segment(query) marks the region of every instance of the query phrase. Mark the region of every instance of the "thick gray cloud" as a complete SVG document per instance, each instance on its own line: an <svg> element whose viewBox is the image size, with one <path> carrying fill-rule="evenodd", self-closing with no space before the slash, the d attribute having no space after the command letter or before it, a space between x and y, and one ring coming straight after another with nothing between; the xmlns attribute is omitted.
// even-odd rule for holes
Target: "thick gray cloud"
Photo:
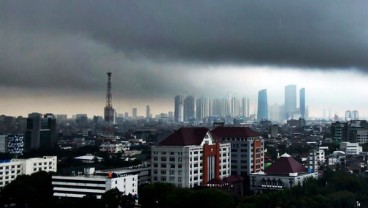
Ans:
<svg viewBox="0 0 368 208"><path fill-rule="evenodd" d="M280 1L249 0L221 1L217 0L191 1L112 0L108 1L82 0L33 0L29 1L1 0L0 5L0 85L11 87L39 88L43 87L62 88L68 93L75 89L90 90L105 89L105 71L113 71L113 76L118 77L114 84L124 96L149 96L154 97L194 90L192 86L187 84L185 72L179 78L177 74L184 71L189 72L194 71L186 63L202 65L223 63L280 66L291 66L303 69L355 69L363 71L368 70L368 1L328 0L324 1L278 0Z"/></svg>
<svg viewBox="0 0 368 208"><path fill-rule="evenodd" d="M358 1L329 0L325 1L296 1L292 0L270 1L254 1L250 0L228 1L209 0L205 1L186 1L179 3L175 1L124 1L120 0L104 1L85 0L79 1L68 0L64 1L43 0L21 1L8 0L1 2L1 15L2 25L47 31L81 33L105 43L114 48L120 50L137 52L152 55L167 55L183 59L220 62L225 61L234 61L259 64L280 64L313 67L331 67L336 68L355 67L365 69L368 65L367 57L368 47L368 14L366 10L368 2Z"/></svg>

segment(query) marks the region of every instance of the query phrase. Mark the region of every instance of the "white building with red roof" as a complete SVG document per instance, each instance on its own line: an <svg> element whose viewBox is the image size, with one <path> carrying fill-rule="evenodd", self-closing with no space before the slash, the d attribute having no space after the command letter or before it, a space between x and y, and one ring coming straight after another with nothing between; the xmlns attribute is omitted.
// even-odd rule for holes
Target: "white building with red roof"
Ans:
<svg viewBox="0 0 368 208"><path fill-rule="evenodd" d="M179 129L159 143L157 146L153 146L151 152L151 165L152 169L151 174L151 180L153 183L158 182L166 182L171 183L179 187L194 187L203 185L207 185L208 181L214 179L221 180L230 175L230 162L231 158L230 153L230 144L217 142L210 133L209 129L202 127L188 127Z"/></svg>
<svg viewBox="0 0 368 208"><path fill-rule="evenodd" d="M316 179L318 176L318 172L308 172L307 168L305 167L289 155L285 153L278 159L268 168L263 172L254 173L250 174L250 189L256 192L267 190L281 190L286 188L290 188L297 185L303 185L306 179L311 177Z"/></svg>

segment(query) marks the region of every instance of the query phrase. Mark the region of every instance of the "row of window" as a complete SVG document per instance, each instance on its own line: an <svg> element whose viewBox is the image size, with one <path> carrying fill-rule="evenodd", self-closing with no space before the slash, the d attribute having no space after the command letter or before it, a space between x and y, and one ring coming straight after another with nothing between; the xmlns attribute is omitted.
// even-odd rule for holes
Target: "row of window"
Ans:
<svg viewBox="0 0 368 208"><path fill-rule="evenodd" d="M181 152L163 152L153 151L154 156L155 155L159 155L157 154L161 153L161 155L175 155L175 154L176 153L176 155L181 155L184 153Z"/></svg>
<svg viewBox="0 0 368 208"><path fill-rule="evenodd" d="M6 175L11 174L16 174L14 173L20 174L21 171L19 170L18 169L15 173L15 170L9 171L6 170L5 172L1 171L0 172L0 176L4 174Z"/></svg>
<svg viewBox="0 0 368 208"><path fill-rule="evenodd" d="M14 169L17 167L17 168L21 168L21 166L20 165L14 166L16 165L9 166L11 165L7 166L0 166L0 170L7 169L11 169L9 168Z"/></svg>
<svg viewBox="0 0 368 208"><path fill-rule="evenodd" d="M50 169L48 170L52 170L54 168L51 166L49 167L40 167L36 168L38 167L33 168L33 170L34 172L39 171L46 170Z"/></svg>

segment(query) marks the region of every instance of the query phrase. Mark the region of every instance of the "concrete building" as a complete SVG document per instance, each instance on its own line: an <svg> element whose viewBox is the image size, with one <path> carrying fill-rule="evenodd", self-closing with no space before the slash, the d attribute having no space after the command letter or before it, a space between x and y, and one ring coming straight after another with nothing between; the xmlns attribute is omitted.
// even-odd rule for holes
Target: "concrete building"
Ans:
<svg viewBox="0 0 368 208"><path fill-rule="evenodd" d="M346 122L336 122L331 124L331 130L332 138L334 142L339 144L340 142L348 140L347 139L347 130L348 126Z"/></svg>
<svg viewBox="0 0 368 208"><path fill-rule="evenodd" d="M146 184L151 182L151 168L150 164L142 164L137 166L122 168L117 168L113 169L101 170L96 171L96 174L108 174L109 172L113 172L119 175L137 175L138 177L138 185Z"/></svg>
<svg viewBox="0 0 368 208"><path fill-rule="evenodd" d="M354 141L360 144L363 144L368 142L368 129L358 129L352 132L353 136L353 140L356 140Z"/></svg>
<svg viewBox="0 0 368 208"><path fill-rule="evenodd" d="M306 109L305 100L305 88L301 88L300 90L299 105L300 107L299 108L301 116L301 118L305 118L303 119L307 118L305 116L305 107Z"/></svg>
<svg viewBox="0 0 368 208"><path fill-rule="evenodd" d="M196 105L194 96L187 96L184 100L184 122L188 122L196 118L195 112L196 108L195 110Z"/></svg>
<svg viewBox="0 0 368 208"><path fill-rule="evenodd" d="M263 171L264 167L264 141L261 137L259 133L255 131L248 127L218 127L210 131L212 136L217 140L223 143L231 143L231 175L247 176L252 173Z"/></svg>
<svg viewBox="0 0 368 208"><path fill-rule="evenodd" d="M257 120L260 121L265 120L269 120L268 113L268 107L267 94L267 90L265 89L258 91L258 103L257 116Z"/></svg>
<svg viewBox="0 0 368 208"><path fill-rule="evenodd" d="M284 119L288 119L293 118L293 115L296 111L296 85L288 85L286 86L285 87L285 106L284 104L285 109L284 111L285 115Z"/></svg>
<svg viewBox="0 0 368 208"><path fill-rule="evenodd" d="M286 188L291 188L298 185L302 186L306 179L311 177L315 178L319 177L317 172L308 172L307 168L306 168L289 155L285 153L263 172L254 173L250 174L250 189L257 193L258 192L262 192L268 190L282 190Z"/></svg>
<svg viewBox="0 0 368 208"><path fill-rule="evenodd" d="M174 121L177 122L183 122L184 120L184 108L183 97L179 95L178 95L174 98L175 104L174 102L175 107L174 112Z"/></svg>
<svg viewBox="0 0 368 208"><path fill-rule="evenodd" d="M109 190L116 188L125 195L132 194L133 196L138 194L138 175L122 175L111 172L107 173L103 173L99 175L95 174L95 168L85 168L84 173L80 175L74 176L52 176L53 196L57 197L61 197L82 198L88 194L94 195L97 199L101 199L102 194Z"/></svg>
<svg viewBox="0 0 368 208"><path fill-rule="evenodd" d="M359 143L342 142L341 142L340 145L340 150L344 152L345 152L346 155L356 155L360 153L361 151L362 153L362 146L359 145Z"/></svg>
<svg viewBox="0 0 368 208"><path fill-rule="evenodd" d="M41 158L20 159L16 159L8 160L0 162L0 188L3 187L8 184L12 181L16 179L18 175L30 175L36 172L41 171L52 172L56 172L57 170L57 157L55 156L45 156Z"/></svg>
<svg viewBox="0 0 368 208"><path fill-rule="evenodd" d="M43 115L38 113L30 113L27 119L27 127L25 136L24 147L24 151L38 150L41 149L47 150L48 149L52 149L55 145L57 137L56 130L56 120L53 114L47 114Z"/></svg>
<svg viewBox="0 0 368 208"><path fill-rule="evenodd" d="M157 146L153 146L151 152L152 177L151 178L152 182L166 182L171 183L179 187L194 187L203 185L207 185L207 182L213 179L220 180L230 175L230 143L220 143L214 139L208 128L191 128L181 128L176 131L160 142Z"/></svg>

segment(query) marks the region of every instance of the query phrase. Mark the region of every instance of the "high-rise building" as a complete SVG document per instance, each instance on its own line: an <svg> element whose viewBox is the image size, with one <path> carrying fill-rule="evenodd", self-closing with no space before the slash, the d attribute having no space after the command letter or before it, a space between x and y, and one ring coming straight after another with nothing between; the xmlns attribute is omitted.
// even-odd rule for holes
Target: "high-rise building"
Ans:
<svg viewBox="0 0 368 208"><path fill-rule="evenodd" d="M107 73L108 77L107 87L106 96L106 105L104 109L104 119L107 123L109 126L115 123L115 114L116 114L115 110L112 105L112 100L111 83L111 72L109 72Z"/></svg>
<svg viewBox="0 0 368 208"><path fill-rule="evenodd" d="M269 117L270 121L274 121L278 122L283 120L283 106L281 106L276 103L272 105L271 105L269 109L270 110L269 115Z"/></svg>
<svg viewBox="0 0 368 208"><path fill-rule="evenodd" d="M352 113L351 117L352 115L352 120L358 120L359 118L359 114L357 110L353 110Z"/></svg>
<svg viewBox="0 0 368 208"><path fill-rule="evenodd" d="M299 106L300 104L300 110L301 118L305 118L305 106L306 108L305 101L305 88L301 88L300 91L300 101Z"/></svg>
<svg viewBox="0 0 368 208"><path fill-rule="evenodd" d="M132 108L132 115L133 119L136 119L138 115L137 108Z"/></svg>
<svg viewBox="0 0 368 208"><path fill-rule="evenodd" d="M174 117L174 121L177 122L183 122L184 120L184 112L183 97L179 95L178 94L175 98L175 102Z"/></svg>
<svg viewBox="0 0 368 208"><path fill-rule="evenodd" d="M56 142L56 120L53 114L46 114L42 117L41 113L30 113L27 119L27 126L24 145L25 145L24 150L26 151L42 149L49 149L53 148Z"/></svg>
<svg viewBox="0 0 368 208"><path fill-rule="evenodd" d="M346 110L348 111L345 111L345 121L350 121L352 117L352 115L350 110Z"/></svg>
<svg viewBox="0 0 368 208"><path fill-rule="evenodd" d="M296 111L296 85L288 85L286 86L285 87L285 113L285 119L288 119L293 118L293 115Z"/></svg>
<svg viewBox="0 0 368 208"><path fill-rule="evenodd" d="M212 115L220 116L222 116L220 117L225 116L225 110L224 99L216 98L214 100L213 98L212 107Z"/></svg>
<svg viewBox="0 0 368 208"><path fill-rule="evenodd" d="M196 118L198 121L202 121L202 120L210 115L210 102L209 98L203 97L201 97L197 99L196 104Z"/></svg>
<svg viewBox="0 0 368 208"><path fill-rule="evenodd" d="M258 91L258 103L257 120L259 121L264 120L268 120L268 107L267 94L267 90L265 89Z"/></svg>
<svg viewBox="0 0 368 208"><path fill-rule="evenodd" d="M249 113L250 108L249 103L249 98L243 97L241 101L241 115L244 117L249 117L250 111Z"/></svg>
<svg viewBox="0 0 368 208"><path fill-rule="evenodd" d="M230 116L232 117L236 117L240 116L240 102L238 98L234 96L232 96L230 102L231 100L230 104L231 102L230 109Z"/></svg>
<svg viewBox="0 0 368 208"><path fill-rule="evenodd" d="M195 119L195 100L194 96L187 96L184 100L184 120L185 122L189 122L190 120Z"/></svg>
<svg viewBox="0 0 368 208"><path fill-rule="evenodd" d="M146 118L151 118L150 106L148 105L146 105Z"/></svg>

